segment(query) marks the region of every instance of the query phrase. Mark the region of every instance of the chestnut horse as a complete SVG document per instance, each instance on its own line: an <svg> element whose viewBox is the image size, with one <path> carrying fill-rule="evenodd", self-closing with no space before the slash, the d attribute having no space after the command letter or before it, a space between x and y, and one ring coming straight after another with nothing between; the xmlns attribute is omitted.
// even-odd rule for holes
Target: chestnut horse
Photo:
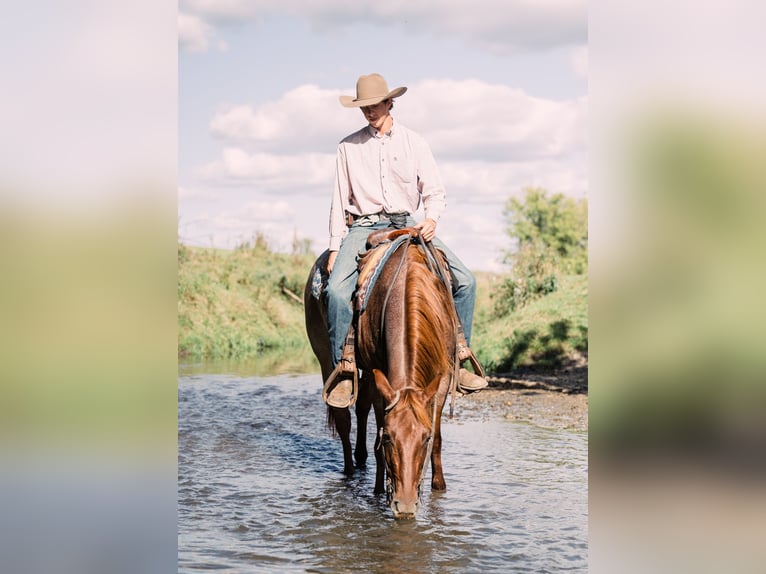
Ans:
<svg viewBox="0 0 766 574"><path fill-rule="evenodd" d="M357 439L354 453L358 466L364 466L367 457L366 430L370 406L374 407L378 433L375 444L376 470L375 494L385 493L395 518L414 518L418 510L421 486L430 454L432 475L431 486L433 490L445 490L441 458L441 413L456 372L456 346L457 316L447 287L432 269L435 265L445 269L443 260L436 262L407 239L386 260L375 283L367 294L365 309L357 311L356 342L357 365L363 370L355 407L357 418ZM304 294L307 334L326 381L333 369L324 306L314 295L317 269L325 283L328 252L320 256L312 269ZM328 407L328 423L334 425L343 445L344 473L353 474L350 435L350 410ZM404 234L414 237L418 234L413 228L395 231L384 230L371 234L370 243ZM372 250L361 257L360 268L368 264Z"/></svg>

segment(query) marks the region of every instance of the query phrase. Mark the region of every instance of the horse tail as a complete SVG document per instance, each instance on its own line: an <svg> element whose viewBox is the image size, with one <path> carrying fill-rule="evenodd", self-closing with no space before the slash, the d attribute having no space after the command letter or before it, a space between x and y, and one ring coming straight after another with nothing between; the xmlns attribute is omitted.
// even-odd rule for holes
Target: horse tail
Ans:
<svg viewBox="0 0 766 574"><path fill-rule="evenodd" d="M338 436L334 413L333 409L328 405L326 407L326 424L328 429L331 433L331 437L335 438Z"/></svg>

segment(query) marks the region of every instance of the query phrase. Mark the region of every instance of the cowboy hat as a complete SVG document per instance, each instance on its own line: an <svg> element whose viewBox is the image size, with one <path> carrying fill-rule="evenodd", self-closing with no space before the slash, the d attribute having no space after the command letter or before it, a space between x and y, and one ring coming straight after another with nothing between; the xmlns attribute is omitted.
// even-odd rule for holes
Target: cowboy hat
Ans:
<svg viewBox="0 0 766 574"><path fill-rule="evenodd" d="M380 74L374 73L373 74L360 76L356 85L356 98L349 96L340 96L339 99L341 104L345 107L361 107L373 105L390 98L399 97L407 91L407 87L399 87L389 92L385 79Z"/></svg>

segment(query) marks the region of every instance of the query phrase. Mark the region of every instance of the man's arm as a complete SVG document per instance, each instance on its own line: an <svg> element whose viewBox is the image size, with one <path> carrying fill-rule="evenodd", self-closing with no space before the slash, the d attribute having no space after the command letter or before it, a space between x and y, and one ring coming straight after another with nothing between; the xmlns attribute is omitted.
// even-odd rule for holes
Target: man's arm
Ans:
<svg viewBox="0 0 766 574"><path fill-rule="evenodd" d="M336 168L335 179L331 202L329 224L329 248L331 252L335 252L339 249L342 238L346 229L345 217L345 213L350 195L350 188L344 150L342 145L339 145L336 158Z"/></svg>
<svg viewBox="0 0 766 574"><path fill-rule="evenodd" d="M417 164L417 185L422 201L425 213L425 221L420 224L421 227L427 225L426 220L431 220L433 229L429 229L430 225L423 232L425 240L429 240L426 234L435 230L436 225L446 206L446 193L434 158L430 148L421 135L414 140L414 151Z"/></svg>

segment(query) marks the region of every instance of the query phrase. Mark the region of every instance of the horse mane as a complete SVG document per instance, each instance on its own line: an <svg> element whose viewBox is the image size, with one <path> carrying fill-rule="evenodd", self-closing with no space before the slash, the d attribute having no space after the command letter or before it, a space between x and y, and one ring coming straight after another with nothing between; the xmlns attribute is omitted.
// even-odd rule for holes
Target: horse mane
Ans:
<svg viewBox="0 0 766 574"><path fill-rule="evenodd" d="M410 367L409 380L411 385L424 389L436 379L441 377L452 368L453 357L449 353L444 339L456 331L456 321L446 288L439 278L427 267L424 253L418 249L411 248L407 250L406 295L405 305L406 311L405 321L407 348L410 355L409 363Z"/></svg>
<svg viewBox="0 0 766 574"><path fill-rule="evenodd" d="M407 387L401 394L399 401L403 408L411 408L416 418L421 425L430 430L432 426L432 419L428 412L427 412L423 401L414 400L415 391Z"/></svg>

